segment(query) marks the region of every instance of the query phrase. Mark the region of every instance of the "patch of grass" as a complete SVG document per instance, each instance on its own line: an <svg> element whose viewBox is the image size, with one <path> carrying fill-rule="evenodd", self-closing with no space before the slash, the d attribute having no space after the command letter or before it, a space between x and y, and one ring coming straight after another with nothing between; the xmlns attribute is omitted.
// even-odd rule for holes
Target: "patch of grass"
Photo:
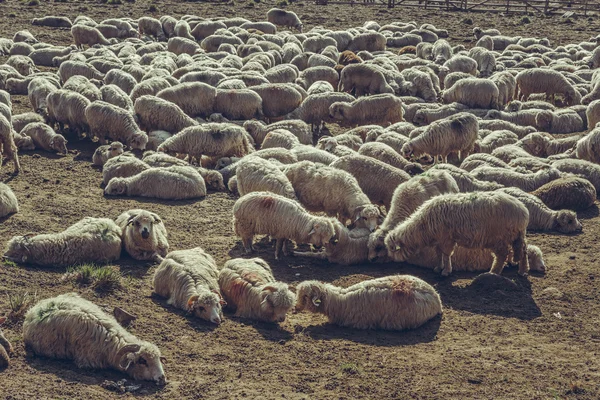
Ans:
<svg viewBox="0 0 600 400"><path fill-rule="evenodd" d="M149 12L158 12L158 8L154 5L150 5L150 7L148 9Z"/></svg>
<svg viewBox="0 0 600 400"><path fill-rule="evenodd" d="M361 373L360 369L358 365L354 363L341 363L340 368L341 372L348 375L357 375Z"/></svg>
<svg viewBox="0 0 600 400"><path fill-rule="evenodd" d="M4 266L9 267L18 268L18 264L10 260L5 259L3 262Z"/></svg>
<svg viewBox="0 0 600 400"><path fill-rule="evenodd" d="M30 296L29 292L19 292L7 295L9 303L10 311L7 317L13 321L22 319L27 311L31 305L35 303L37 298L37 292Z"/></svg>
<svg viewBox="0 0 600 400"><path fill-rule="evenodd" d="M69 268L62 278L63 281L73 281L80 285L87 286L91 286L96 292L110 292L123 287L121 280L122 280L122 276L118 269L112 266L100 266L92 264L85 264L75 267Z"/></svg>

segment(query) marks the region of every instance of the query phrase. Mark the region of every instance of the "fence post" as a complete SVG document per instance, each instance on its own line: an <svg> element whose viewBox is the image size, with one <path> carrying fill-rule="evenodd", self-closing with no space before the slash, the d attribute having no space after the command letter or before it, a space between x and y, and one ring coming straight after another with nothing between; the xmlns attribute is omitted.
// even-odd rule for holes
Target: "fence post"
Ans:
<svg viewBox="0 0 600 400"><path fill-rule="evenodd" d="M544 10L544 14L548 14L549 6L549 0L546 0L545 3Z"/></svg>

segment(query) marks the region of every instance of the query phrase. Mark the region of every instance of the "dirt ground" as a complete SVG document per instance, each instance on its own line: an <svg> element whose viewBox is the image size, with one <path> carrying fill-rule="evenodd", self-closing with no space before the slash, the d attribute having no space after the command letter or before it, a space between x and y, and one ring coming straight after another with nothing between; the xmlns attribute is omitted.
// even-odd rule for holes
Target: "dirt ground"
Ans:
<svg viewBox="0 0 600 400"><path fill-rule="evenodd" d="M548 271L546 275L535 274L519 280L514 270L505 270L505 276L515 280L517 288L491 291L468 287L475 274L457 273L443 280L431 271L400 264L369 264L344 267L294 258L275 262L272 248L265 243L259 245L259 255L271 264L277 279L294 284L306 279L317 279L345 286L367 279L398 273L413 274L436 286L445 305L443 316L412 332L357 331L330 326L323 317L306 313L292 314L280 327L227 317L219 328L186 316L152 295L152 276L156 266L124 258L116 264L127 279L123 288L108 296L98 296L93 290L60 281L64 270L51 270L27 266L0 265L0 316L9 310L7 295L27 291L40 299L75 290L107 310L117 305L139 316L129 329L136 335L157 344L168 360L167 371L170 384L161 389L148 382L135 394L118 395L101 387L102 381L126 378L117 372L77 370L72 364L27 356L23 345L21 321L2 326L15 348L11 366L0 374L0 399L103 399L120 397L233 399L237 398L342 399L600 399L600 283L598 245L600 226L597 206L579 214L585 230L579 236L531 234L529 240L543 249ZM38 151L21 154L22 174L12 177L9 165L2 168L0 178L14 189L22 211L0 222L0 243L5 243L14 235L58 231L86 216L116 218L122 211L142 207L161 215L167 226L172 250L201 246L222 265L228 258L241 256L241 246L231 230L231 208L236 198L226 193L211 193L201 201L157 201L103 197L100 171L91 167L92 143L70 143L73 152L64 158ZM360 25L366 20L427 22L451 31L451 41L469 44L472 26L495 27L508 34L546 36L556 45L587 39L598 32L599 20L576 19L571 24L531 15L531 24L520 24L522 17L354 6L316 6L309 2L292 6L308 28L317 25L340 28ZM69 31L30 26L30 19L42 15L87 15L99 21L105 18L195 14L208 17L237 15L259 20L273 4L248 2L223 3L137 2L114 6L91 2L45 2L31 8L23 2L8 0L0 4L0 35L10 37L19 29L29 29L42 41L61 44L70 43ZM30 110L26 97L13 97L14 114ZM159 11L150 14L149 5L155 4ZM474 26L461 22L471 17Z"/></svg>

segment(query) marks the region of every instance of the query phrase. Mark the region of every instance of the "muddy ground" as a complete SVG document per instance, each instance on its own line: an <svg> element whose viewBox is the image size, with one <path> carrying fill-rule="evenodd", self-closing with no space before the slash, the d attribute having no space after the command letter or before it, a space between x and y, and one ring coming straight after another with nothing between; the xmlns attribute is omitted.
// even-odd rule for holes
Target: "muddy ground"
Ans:
<svg viewBox="0 0 600 400"><path fill-rule="evenodd" d="M330 326L323 317L303 313L291 315L280 327L228 317L219 328L185 316L152 295L151 278L156 266L124 258L116 265L125 277L123 288L109 295L98 295L93 289L61 281L64 270L51 270L27 266L0 265L0 315L9 312L8 294L28 292L40 299L74 290L109 310L118 305L140 316L129 329L141 338L156 343L168 359L167 372L171 384L162 389L146 383L134 394L119 395L102 388L101 382L125 378L116 372L78 370L71 363L29 357L23 346L20 320L2 327L16 349L10 368L0 373L0 399L103 399L120 397L233 399L240 398L343 399L600 399L600 283L598 241L600 222L597 206L580 214L585 231L577 236L530 234L529 240L543 249L548 271L546 275L535 274L519 280L514 270L505 270L505 276L515 280L517 289L483 290L468 287L475 274L457 273L443 280L431 271L400 264L340 266L294 258L275 262L271 246L259 244L259 255L271 263L276 277L293 285L304 279L317 279L346 286L369 278L398 273L415 274L439 289L445 307L443 316L411 332L366 332ZM12 177L9 165L2 168L0 178L15 190L22 211L0 222L0 244L17 234L58 231L86 216L115 218L126 209L143 207L161 215L167 226L172 250L201 246L222 265L227 259L241 255L240 245L231 231L231 208L236 198L226 193L210 193L204 200L176 202L103 197L100 171L90 166L94 145L72 141L72 153L65 157L35 151L21 154L22 174ZM302 18L307 29L318 24L339 29L362 24L365 20L426 22L451 31L452 42L469 44L472 26L495 27L508 34L547 36L555 45L588 39L598 33L599 21L580 18L565 24L558 18L529 17L532 23L522 24L522 16L433 12L413 9L332 5L324 7L308 3L294 3L292 7ZM246 2L225 3L137 2L115 6L92 2L43 2L35 7L19 1L10 0L0 3L0 35L10 37L19 29L30 29L40 40L60 44L70 43L69 31L30 26L31 18L43 15L90 16L98 21L105 18L195 14L208 17L237 15L259 20L273 4ZM25 96L13 97L14 114L30 110ZM462 22L469 17L475 25ZM159 9L150 13L151 4Z"/></svg>

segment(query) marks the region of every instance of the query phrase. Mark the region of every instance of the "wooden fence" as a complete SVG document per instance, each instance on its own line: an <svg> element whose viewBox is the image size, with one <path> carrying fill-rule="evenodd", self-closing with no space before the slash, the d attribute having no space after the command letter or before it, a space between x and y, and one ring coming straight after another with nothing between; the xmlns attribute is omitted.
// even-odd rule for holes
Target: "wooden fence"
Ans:
<svg viewBox="0 0 600 400"><path fill-rule="evenodd" d="M496 12L515 13L527 13L531 12L549 14L562 14L570 12L579 15L586 15L600 12L600 0L367 0L363 1L345 0L316 0L316 4L342 4L375 6L387 5L390 9L396 6L409 7L415 7L434 10L459 11Z"/></svg>

